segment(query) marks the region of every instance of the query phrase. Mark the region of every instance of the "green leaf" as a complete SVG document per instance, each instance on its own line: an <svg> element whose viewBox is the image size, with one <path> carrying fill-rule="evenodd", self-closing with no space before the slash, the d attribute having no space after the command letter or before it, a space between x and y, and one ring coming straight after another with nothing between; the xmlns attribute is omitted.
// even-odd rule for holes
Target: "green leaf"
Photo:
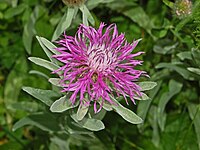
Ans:
<svg viewBox="0 0 200 150"><path fill-rule="evenodd" d="M199 149L200 149L200 127L199 129L200 125L200 105L194 104L189 104L188 107L190 117L194 123L195 130L197 137Z"/></svg>
<svg viewBox="0 0 200 150"><path fill-rule="evenodd" d="M77 120L80 121L84 118L88 111L89 107L89 106L85 104L81 104L80 106L79 104L79 107L77 111Z"/></svg>
<svg viewBox="0 0 200 150"><path fill-rule="evenodd" d="M171 10L174 6L174 3L169 1L170 0L162 0L164 4L171 8Z"/></svg>
<svg viewBox="0 0 200 150"><path fill-rule="evenodd" d="M20 102L18 102L14 103L8 107L8 109L15 110L22 110L28 112L32 112L32 113L37 111L38 109L38 103L34 102L24 101Z"/></svg>
<svg viewBox="0 0 200 150"><path fill-rule="evenodd" d="M102 120L105 116L107 112L105 109L101 109L101 111L97 113L95 113L93 109L90 109L89 113L92 117L94 119Z"/></svg>
<svg viewBox="0 0 200 150"><path fill-rule="evenodd" d="M168 63L160 63L155 67L156 69L165 68L172 69L173 70L180 74L184 79L193 80L195 79L192 74L192 73L187 70L184 68L178 66L174 64Z"/></svg>
<svg viewBox="0 0 200 150"><path fill-rule="evenodd" d="M112 107L114 110L115 111L123 118L127 121L133 124L139 124L143 122L143 120L132 111L126 108L120 104L117 100L112 97L111 98L118 104L116 105L112 105Z"/></svg>
<svg viewBox="0 0 200 150"><path fill-rule="evenodd" d="M0 145L0 149L3 150L22 150L23 148L23 144L22 146L21 142L12 140L9 140L9 141Z"/></svg>
<svg viewBox="0 0 200 150"><path fill-rule="evenodd" d="M57 118L53 116L48 113L39 113L37 114L33 114L24 118L23 118L16 123L14 125L12 129L14 131L15 131L20 128L26 125L32 125L37 127L45 131L59 131L60 129L59 125L56 119Z"/></svg>
<svg viewBox="0 0 200 150"><path fill-rule="evenodd" d="M143 100L143 101L151 99L144 93L141 93L142 96L141 97L137 96L132 97L137 100Z"/></svg>
<svg viewBox="0 0 200 150"><path fill-rule="evenodd" d="M3 87L3 89L4 89L2 94L4 97L4 103L6 107L7 107L14 102L17 102L20 94L21 88L22 88L24 79L27 76L25 76L28 70L28 68L26 60L24 57L20 57L15 63L15 64L12 69L7 75L6 81ZM1 98L1 93L0 95L0 100ZM1 89L1 84L0 87Z"/></svg>
<svg viewBox="0 0 200 150"><path fill-rule="evenodd" d="M71 142L70 144L70 138L66 139L64 138L60 138L57 136L52 136L50 140L51 142L51 144L49 146L49 150L70 150L70 146Z"/></svg>
<svg viewBox="0 0 200 150"><path fill-rule="evenodd" d="M95 119L91 118L87 118L85 117L80 121L78 121L77 116L76 114L72 114L71 116L74 121L78 123L78 124L84 128L85 128L92 131L99 131L104 129L105 127L102 121L100 120Z"/></svg>
<svg viewBox="0 0 200 150"><path fill-rule="evenodd" d="M162 94L162 95L159 102L158 107L158 122L160 127L163 132L164 130L164 128L166 120L166 115L164 111L167 104L173 96L177 94L181 91L183 84L172 79L169 82L169 91Z"/></svg>
<svg viewBox="0 0 200 150"><path fill-rule="evenodd" d="M60 67L55 64L46 60L36 57L29 57L28 59L37 65L38 65L50 70L50 71L54 71L58 69L60 69L58 68Z"/></svg>
<svg viewBox="0 0 200 150"><path fill-rule="evenodd" d="M25 48L28 54L31 54L32 43L33 37L36 33L35 26L35 24L37 20L40 16L44 10L43 8L37 5L38 6L35 6L34 10L31 15L30 14L29 20L24 26L23 34L22 37Z"/></svg>
<svg viewBox="0 0 200 150"><path fill-rule="evenodd" d="M54 100L52 99L60 97L62 95L54 91L50 90L46 90L38 89L30 87L23 87L22 89L26 92L42 102L48 106L52 106L50 105L52 104Z"/></svg>
<svg viewBox="0 0 200 150"><path fill-rule="evenodd" d="M69 7L67 11L62 18L59 23L58 26L57 26L52 38L52 41L55 41L65 30L69 28L72 22L75 11L75 10L76 9L72 8Z"/></svg>
<svg viewBox="0 0 200 150"><path fill-rule="evenodd" d="M103 107L106 111L112 111L113 110L111 104L104 102Z"/></svg>
<svg viewBox="0 0 200 150"><path fill-rule="evenodd" d="M192 56L190 51L185 51L187 52L181 52L176 55L182 60L189 59L187 60L192 60Z"/></svg>
<svg viewBox="0 0 200 150"><path fill-rule="evenodd" d="M170 53L171 52L178 46L178 42L174 43L172 41L168 40L160 40L162 41L158 41L158 43L153 47L153 51L156 53L165 55L166 54Z"/></svg>
<svg viewBox="0 0 200 150"><path fill-rule="evenodd" d="M61 79L59 78L50 78L49 81L52 85L54 85L58 87L62 87L60 83Z"/></svg>
<svg viewBox="0 0 200 150"><path fill-rule="evenodd" d="M152 135L152 141L156 147L159 147L160 139L160 137L158 125L158 120L157 107L153 105L150 107L149 114L147 115L149 115L148 119L151 126L153 130Z"/></svg>
<svg viewBox="0 0 200 150"><path fill-rule="evenodd" d="M200 69L198 68L188 67L187 69L192 72L196 74L200 75Z"/></svg>
<svg viewBox="0 0 200 150"><path fill-rule="evenodd" d="M88 25L88 20L94 27L95 23L94 18L93 17L88 9L85 5L82 5L80 8L81 12L82 10L83 18L83 23L86 25Z"/></svg>
<svg viewBox="0 0 200 150"><path fill-rule="evenodd" d="M143 89L140 91L145 91L153 89L156 85L157 87L157 83L155 82L149 81L146 81L142 82L138 82L138 85Z"/></svg>
<svg viewBox="0 0 200 150"><path fill-rule="evenodd" d="M23 4L21 4L16 7L9 8L5 13L4 15L5 19L8 19L20 14L25 10L27 6L26 5L22 3Z"/></svg>
<svg viewBox="0 0 200 150"><path fill-rule="evenodd" d="M56 63L55 59L52 58L52 54L57 54L55 55L61 54L59 52L54 49L58 48L52 43L46 39L42 37L36 36L37 39L40 45L48 57L51 61L52 62Z"/></svg>
<svg viewBox="0 0 200 150"><path fill-rule="evenodd" d="M198 66L200 66L200 50L198 49L193 48L192 50L192 54L193 58L197 65Z"/></svg>
<svg viewBox="0 0 200 150"><path fill-rule="evenodd" d="M51 113L52 112L56 112L60 113L70 109L78 106L78 103L77 103L73 105L72 104L70 100L68 99L66 95L62 97L54 102L53 103L50 108Z"/></svg>
<svg viewBox="0 0 200 150"><path fill-rule="evenodd" d="M99 5L101 3L109 3L115 1L113 0L97 0L93 1L95 0L89 0L91 1L87 1L87 7L90 9L92 9Z"/></svg>
<svg viewBox="0 0 200 150"><path fill-rule="evenodd" d="M143 101L139 102L138 106L137 107L137 115L138 115L144 120L145 120L148 112L150 108L152 102L151 98L149 101ZM149 95L153 100L160 89L161 85L162 85L162 81L159 81L157 86L156 86L154 90L151 90L149 93ZM141 132L143 131L144 127L143 125L139 124L138 127L140 132Z"/></svg>
<svg viewBox="0 0 200 150"><path fill-rule="evenodd" d="M122 11L122 12L125 16L129 17L132 21L136 22L139 26L143 28L155 39L157 38L151 33L151 31L154 27L153 23L152 22L149 17L143 9L142 7L134 7L136 8L125 10Z"/></svg>
<svg viewBox="0 0 200 150"><path fill-rule="evenodd" d="M45 74L39 71L35 70L31 70L30 72L29 70L29 74L35 74L39 76L43 77L47 79L49 79L49 77Z"/></svg>
<svg viewBox="0 0 200 150"><path fill-rule="evenodd" d="M31 54L31 50L32 46L33 37L36 32L34 28L34 24L31 20L26 24L24 26L23 35L22 37L25 48L28 54Z"/></svg>

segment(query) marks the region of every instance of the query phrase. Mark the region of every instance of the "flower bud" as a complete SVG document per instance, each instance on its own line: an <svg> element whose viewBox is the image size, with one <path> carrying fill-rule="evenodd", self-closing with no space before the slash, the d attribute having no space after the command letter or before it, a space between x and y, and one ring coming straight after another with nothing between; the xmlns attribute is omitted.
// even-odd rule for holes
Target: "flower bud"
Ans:
<svg viewBox="0 0 200 150"><path fill-rule="evenodd" d="M176 0L174 6L174 12L177 17L181 19L182 18L189 16L192 12L192 2L189 0Z"/></svg>
<svg viewBox="0 0 200 150"><path fill-rule="evenodd" d="M62 0L64 4L65 4L70 7L78 7L83 4L84 4L86 0Z"/></svg>

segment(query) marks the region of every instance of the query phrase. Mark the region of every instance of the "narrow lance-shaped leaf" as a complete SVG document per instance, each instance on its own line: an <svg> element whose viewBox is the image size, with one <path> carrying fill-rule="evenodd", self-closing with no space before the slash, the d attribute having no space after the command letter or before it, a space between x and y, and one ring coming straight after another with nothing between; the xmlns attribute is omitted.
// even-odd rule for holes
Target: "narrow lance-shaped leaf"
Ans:
<svg viewBox="0 0 200 150"><path fill-rule="evenodd" d="M86 6L84 5L83 4L80 8L81 12L82 10L83 16L83 23L86 25L88 25L88 20L93 26L95 23L94 18L92 16L90 12Z"/></svg>
<svg viewBox="0 0 200 150"><path fill-rule="evenodd" d="M45 74L39 71L35 70L31 70L30 69L29 74L34 74L38 75L47 79L49 79L49 77Z"/></svg>
<svg viewBox="0 0 200 150"><path fill-rule="evenodd" d="M150 101L143 101L139 102L137 109L137 114L144 120L145 120L148 112L150 108L152 101L153 100L148 100ZM149 97L150 95L151 99L155 99L154 98L160 89L162 82L159 81L157 86L154 88L156 89L154 89L149 92ZM142 131L144 127L143 125L139 124L138 127L140 132L142 132Z"/></svg>
<svg viewBox="0 0 200 150"><path fill-rule="evenodd" d="M200 66L200 50L198 49L193 48L192 51L192 56L194 60L195 61L197 66Z"/></svg>
<svg viewBox="0 0 200 150"><path fill-rule="evenodd" d="M86 118L86 117L84 118L80 121L78 121L77 116L76 114L72 114L71 116L73 120L83 127L84 128L85 128L92 131L99 131L105 128L105 127L102 121L100 120L95 119L91 118Z"/></svg>
<svg viewBox="0 0 200 150"><path fill-rule="evenodd" d="M56 48L56 46L52 43L46 39L42 37L36 36L37 39L40 45L48 57L51 61L52 62L56 63L57 65L57 61L54 59L52 57L53 54L61 54L59 52L55 50Z"/></svg>
<svg viewBox="0 0 200 150"><path fill-rule="evenodd" d="M31 54L32 43L33 37L36 33L35 26L35 24L37 20L40 16L44 10L40 6L36 5L33 12L30 16L29 21L24 25L24 29L22 37L24 46L25 46L25 48L29 55L30 54Z"/></svg>
<svg viewBox="0 0 200 150"><path fill-rule="evenodd" d="M143 122L143 120L132 111L128 109L123 106L116 100L112 97L111 98L118 104L116 105L112 105L112 107L114 110L115 111L123 118L127 121L133 124L139 124Z"/></svg>
<svg viewBox="0 0 200 150"><path fill-rule="evenodd" d="M75 11L75 10L76 9L72 8L69 7L67 11L64 15L56 28L56 29L53 35L52 40L53 41L54 41L68 28L69 28L72 22Z"/></svg>
<svg viewBox="0 0 200 150"><path fill-rule="evenodd" d="M183 78L190 80L194 80L196 78L192 77L195 75L191 75L193 74L187 70L186 69L181 67L174 64L168 63L159 63L156 67L157 69L164 68L172 69L173 70L180 74Z"/></svg>
<svg viewBox="0 0 200 150"><path fill-rule="evenodd" d="M54 85L58 87L62 87L60 83L61 79L59 78L50 78L49 81L52 85Z"/></svg>
<svg viewBox="0 0 200 150"><path fill-rule="evenodd" d="M182 60L189 59L187 60L192 60L192 55L190 51L185 51L187 52L181 52L176 55Z"/></svg>
<svg viewBox="0 0 200 150"><path fill-rule="evenodd" d="M49 106L53 103L53 99L56 98L60 97L61 95L58 93L54 91L49 90L45 90L33 88L31 87L23 87L22 89L26 92L42 102Z"/></svg>
<svg viewBox="0 0 200 150"><path fill-rule="evenodd" d="M167 104L173 96L177 94L181 91L183 84L174 80L170 80L169 85L169 91L165 93L163 93L160 99L158 106L158 122L160 127L163 132L164 130L164 128L166 120L166 114L164 112L165 108Z"/></svg>
<svg viewBox="0 0 200 150"><path fill-rule="evenodd" d="M99 5L101 3L110 3L114 1L115 0L89 0L91 1L87 1L87 7L90 9L92 9Z"/></svg>
<svg viewBox="0 0 200 150"><path fill-rule="evenodd" d="M50 109L51 112L56 112L60 113L70 109L78 106L78 104L77 102L74 106L68 98L67 100L67 96L64 96L54 102L51 106Z"/></svg>
<svg viewBox="0 0 200 150"><path fill-rule="evenodd" d="M138 84L141 88L142 90L140 91L145 91L153 89L157 84L156 82L149 81L145 81L143 82L139 82Z"/></svg>
<svg viewBox="0 0 200 150"><path fill-rule="evenodd" d="M188 67L187 69L192 72L196 74L200 75L200 69L198 68Z"/></svg>
<svg viewBox="0 0 200 150"><path fill-rule="evenodd" d="M15 16L20 14L26 9L27 5L26 5L23 3L17 6L18 7L13 7L6 10L4 14L5 19L9 19Z"/></svg>
<svg viewBox="0 0 200 150"><path fill-rule="evenodd" d="M60 67L55 64L46 60L40 58L34 57L29 57L28 59L34 63L45 68L51 70L49 71L54 71L58 69L60 69L58 68Z"/></svg>
<svg viewBox="0 0 200 150"><path fill-rule="evenodd" d="M150 99L145 93L141 93L141 96L134 96L133 98L137 100L149 100Z"/></svg>
<svg viewBox="0 0 200 150"><path fill-rule="evenodd" d="M89 107L87 104L83 104L79 105L79 107L77 111L77 120L80 121L84 118L88 111Z"/></svg>

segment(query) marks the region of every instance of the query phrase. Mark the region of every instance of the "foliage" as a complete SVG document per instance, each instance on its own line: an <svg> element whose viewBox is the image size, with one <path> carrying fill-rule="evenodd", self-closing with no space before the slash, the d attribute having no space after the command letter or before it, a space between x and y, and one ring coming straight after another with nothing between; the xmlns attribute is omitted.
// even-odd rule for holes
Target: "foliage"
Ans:
<svg viewBox="0 0 200 150"><path fill-rule="evenodd" d="M132 0L88 0L86 4L87 10L80 8L80 11L65 6L61 1L45 0L41 1L37 0L15 0L11 1L5 0L0 0L0 103L0 149L60 149L107 149L111 150L120 149L126 150L130 149L167 150L172 149L195 150L200 149L200 121L200 107L199 103L200 92L200 49L200 26L199 22L200 14L199 12L200 4L197 0L192 0L193 6L192 14L179 19L173 12L173 3L166 0L161 1L155 0L144 1ZM157 82L157 86L146 94L152 99L145 101L137 101L136 105L129 104L128 110L124 110L124 103L120 101L122 107L118 107L112 108L108 106L98 114L94 114L90 109L73 107L70 104L62 105L68 97L60 94L58 84L59 79L48 71L56 68L58 64L51 58L51 54L56 52L52 50L56 45L46 39L55 39L66 29L68 34L73 35L82 19L83 14L87 21L97 27L99 22L116 23L120 31L126 33L126 37L130 41L141 38L143 39L137 49L147 52L142 58L144 61L143 70L146 70L150 74L152 83ZM125 121L126 120L130 122L136 114L143 119L143 123L136 126ZM68 21L67 14L73 11L75 16ZM113 109L123 117L118 116L115 112L111 111L107 114L105 110L111 110ZM150 89L147 87L143 80L142 84L144 89ZM86 113L90 113L91 117L84 117ZM123 114L124 111L131 111L132 113L127 113ZM78 111L78 117L74 112ZM42 65L42 67L37 66L36 64Z"/></svg>

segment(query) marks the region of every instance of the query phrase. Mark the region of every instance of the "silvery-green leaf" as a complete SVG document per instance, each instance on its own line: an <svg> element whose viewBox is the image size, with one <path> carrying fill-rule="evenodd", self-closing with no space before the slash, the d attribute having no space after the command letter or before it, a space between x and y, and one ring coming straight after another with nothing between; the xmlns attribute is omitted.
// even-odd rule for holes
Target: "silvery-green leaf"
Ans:
<svg viewBox="0 0 200 150"><path fill-rule="evenodd" d="M140 93L143 95L141 97L137 96L135 96L132 98L139 100L149 100L150 98L144 93Z"/></svg>
<svg viewBox="0 0 200 150"><path fill-rule="evenodd" d="M89 110L89 112L93 119L95 119L102 120L105 116L107 112L105 109L101 109L101 111L97 113L96 114L92 108L90 112Z"/></svg>
<svg viewBox="0 0 200 150"><path fill-rule="evenodd" d="M88 9L85 5L82 5L80 8L81 12L82 10L83 16L83 23L86 25L88 25L87 21L89 21L93 26L95 23L94 18L93 17Z"/></svg>
<svg viewBox="0 0 200 150"><path fill-rule="evenodd" d="M77 116L76 114L72 114L71 116L74 121L78 123L78 124L84 128L85 128L92 131L99 131L105 128L105 127L102 121L100 120L95 119L91 118L86 118L86 117L81 120L82 121L78 121Z"/></svg>
<svg viewBox="0 0 200 150"><path fill-rule="evenodd" d="M45 78L48 79L49 77L45 74L39 71L35 70L31 70L30 72L29 70L29 74L35 74Z"/></svg>
<svg viewBox="0 0 200 150"><path fill-rule="evenodd" d="M200 69L198 68L188 67L187 69L192 72L197 74L200 75Z"/></svg>
<svg viewBox="0 0 200 150"><path fill-rule="evenodd" d="M157 84L156 82L149 81L145 81L143 82L139 82L138 84L141 88L142 90L140 91L144 91L153 89Z"/></svg>
<svg viewBox="0 0 200 150"><path fill-rule="evenodd" d="M59 26L57 26L52 38L52 41L54 41L68 28L69 28L72 22L75 11L75 10L76 9L72 8L69 7L67 11L67 13L66 11L62 18L58 25Z"/></svg>
<svg viewBox="0 0 200 150"><path fill-rule="evenodd" d="M60 81L62 80L59 78L50 78L49 81L52 85L54 85L58 87L61 87Z"/></svg>
<svg viewBox="0 0 200 150"><path fill-rule="evenodd" d="M183 60L187 59L192 60L192 55L190 51L185 51L187 52L181 52L177 54L178 57L182 60Z"/></svg>
<svg viewBox="0 0 200 150"><path fill-rule="evenodd" d="M57 55L61 53L55 50L57 47L51 42L50 41L43 37L36 36L37 39L44 50L46 52L52 52L52 53ZM49 51L46 51L47 50Z"/></svg>
<svg viewBox="0 0 200 150"><path fill-rule="evenodd" d="M73 106L71 102L68 98L67 100L67 96L66 95L57 100L51 105L50 110L52 112L60 112L58 113L63 112L72 108L77 107L78 103L77 103L74 105Z"/></svg>
<svg viewBox="0 0 200 150"><path fill-rule="evenodd" d="M108 102L104 102L103 106L103 110L104 109L107 111L112 111L113 110L111 104L107 103Z"/></svg>
<svg viewBox="0 0 200 150"><path fill-rule="evenodd" d="M54 71L60 68L58 67L60 66L58 66L53 63L43 59L36 57L29 57L28 59L34 63L38 65L48 69L52 71Z"/></svg>
<svg viewBox="0 0 200 150"><path fill-rule="evenodd" d="M89 107L90 106L82 104L80 105L79 106L79 107L77 111L77 120L80 121L84 118L88 111Z"/></svg>
<svg viewBox="0 0 200 150"><path fill-rule="evenodd" d="M61 54L59 52L55 50L56 46L46 39L42 37L36 36L37 39L40 45L48 57L51 61L52 62L56 63L58 62L54 59L52 57L53 54Z"/></svg>
<svg viewBox="0 0 200 150"><path fill-rule="evenodd" d="M27 87L23 87L22 89L26 92L42 102L49 106L53 103L53 98L57 98L61 96L62 95L54 91L49 90L35 89L37 88Z"/></svg>
<svg viewBox="0 0 200 150"><path fill-rule="evenodd" d="M119 106L114 106L113 104L113 109L123 118L127 121L133 124L139 124L143 122L143 120L132 111L126 108L120 104L117 105Z"/></svg>
<svg viewBox="0 0 200 150"><path fill-rule="evenodd" d="M132 111L126 108L120 104L117 100L112 97L112 99L118 104L116 105L112 105L112 107L114 110L115 111L123 118L127 121L133 124L139 124L143 122L143 120Z"/></svg>

